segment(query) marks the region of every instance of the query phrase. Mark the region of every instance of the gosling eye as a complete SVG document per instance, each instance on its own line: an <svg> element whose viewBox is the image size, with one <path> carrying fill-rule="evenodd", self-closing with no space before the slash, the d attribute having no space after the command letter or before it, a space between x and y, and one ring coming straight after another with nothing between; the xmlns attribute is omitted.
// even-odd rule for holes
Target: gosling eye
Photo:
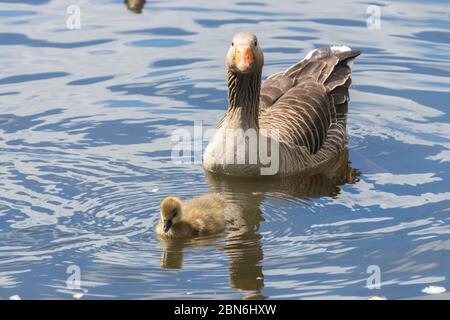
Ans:
<svg viewBox="0 0 450 320"><path fill-rule="evenodd" d="M257 45L257 41L255 40L254 45L256 48Z"/></svg>
<svg viewBox="0 0 450 320"><path fill-rule="evenodd" d="M231 42L231 46L234 46L234 42Z"/></svg>
<svg viewBox="0 0 450 320"><path fill-rule="evenodd" d="M172 216L172 218L176 216L177 214L177 209L173 209L171 212Z"/></svg>

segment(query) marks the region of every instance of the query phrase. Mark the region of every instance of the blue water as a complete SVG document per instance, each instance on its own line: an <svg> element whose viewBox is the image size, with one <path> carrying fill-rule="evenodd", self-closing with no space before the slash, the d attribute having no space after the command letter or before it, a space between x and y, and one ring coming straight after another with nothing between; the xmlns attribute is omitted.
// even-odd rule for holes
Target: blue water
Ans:
<svg viewBox="0 0 450 320"><path fill-rule="evenodd" d="M83 295L82 299L113 298L137 299L150 298L264 298L275 299L366 298L375 295L393 299L423 297L422 289L430 285L450 288L450 62L450 9L446 1L381 2L375 1L250 1L147 1L140 15L127 9L123 1L78 1L81 11L81 29L68 30L66 8L75 1L0 1L0 299L18 295L23 299L71 298ZM244 30L255 32L265 53L265 76L289 67L313 48L334 44L345 44L363 51L353 67L353 83L347 119L349 150L332 169L319 176L280 182L253 183L248 181L231 181L205 176L200 163L184 164L173 163L171 137L175 129L193 130L194 121L201 121L206 128L214 125L226 109L225 54L233 33ZM230 202L241 204L246 227L217 238L198 239L180 243L159 243L154 233L160 199L169 194L185 198L210 191L222 191ZM366 25L368 4L380 7L381 28L372 30ZM369 289L366 282L374 265L381 271L381 289ZM81 288L67 285L71 265L80 269Z"/></svg>

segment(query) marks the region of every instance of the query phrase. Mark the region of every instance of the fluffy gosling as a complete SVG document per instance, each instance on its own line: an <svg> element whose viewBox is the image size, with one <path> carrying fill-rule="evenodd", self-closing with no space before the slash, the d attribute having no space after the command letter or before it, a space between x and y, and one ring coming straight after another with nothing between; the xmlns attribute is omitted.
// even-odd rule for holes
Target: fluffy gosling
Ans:
<svg viewBox="0 0 450 320"><path fill-rule="evenodd" d="M182 201L175 197L167 197L161 202L160 209L160 220L156 227L156 231L157 235L163 238L186 238L204 235L219 233L225 230L226 226L225 209L225 202L223 198L216 194L208 194L185 201Z"/></svg>

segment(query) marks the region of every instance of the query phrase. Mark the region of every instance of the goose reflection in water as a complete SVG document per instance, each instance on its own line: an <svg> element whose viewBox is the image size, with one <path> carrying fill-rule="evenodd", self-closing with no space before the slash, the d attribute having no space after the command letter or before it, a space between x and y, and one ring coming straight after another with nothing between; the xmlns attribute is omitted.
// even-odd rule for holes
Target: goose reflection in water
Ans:
<svg viewBox="0 0 450 320"><path fill-rule="evenodd" d="M229 204L234 208L231 218L230 228L225 234L225 241L218 245L217 239L224 235L218 235L187 240L162 241L163 251L161 258L161 268L182 268L184 248L195 248L209 246L219 246L230 259L229 270L229 281L231 287L242 291L245 299L263 299L264 297L261 293L264 286L264 278L262 263L264 257L262 237L259 231L261 222L264 220L261 209L261 202L272 193L287 199L294 199L300 203L315 198L326 197L337 197L340 192L340 186L357 182L360 172L350 166L348 149L346 147L340 154L326 162L320 169L320 171L307 175L279 178L263 177L250 179L219 175L205 172L207 182L211 193L221 193ZM341 115L340 120L345 123L345 115Z"/></svg>

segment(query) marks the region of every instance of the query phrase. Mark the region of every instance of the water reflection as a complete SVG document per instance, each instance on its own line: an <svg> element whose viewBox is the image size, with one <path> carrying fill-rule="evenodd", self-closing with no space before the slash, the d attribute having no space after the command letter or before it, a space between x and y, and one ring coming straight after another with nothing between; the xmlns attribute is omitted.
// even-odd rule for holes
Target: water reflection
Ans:
<svg viewBox="0 0 450 320"><path fill-rule="evenodd" d="M308 176L296 176L280 179L271 178L247 179L214 175L210 173L205 173L210 192L219 192L225 195L227 201L243 209L235 212L239 215L235 217L234 228L229 233L225 242L224 251L230 259L229 274L230 286L245 292L244 298L263 298L261 292L264 286L264 276L262 268L262 263L264 256L264 250L261 241L262 237L259 231L261 223L264 219L261 209L261 203L267 198L274 196L297 202L301 205L307 199L329 196L336 197L340 190L339 186L348 183L356 183L359 172L351 167L348 160L348 149L329 162L323 172Z"/></svg>
<svg viewBox="0 0 450 320"><path fill-rule="evenodd" d="M307 200L326 196L331 197L337 197L340 192L340 186L348 183L352 184L358 181L359 171L351 167L349 160L349 153L347 148L342 153L325 163L318 172L312 174L280 178L264 177L250 179L220 175L204 172L210 193L222 193L227 200L230 210L228 219L230 223L230 228L225 237L224 243L218 245L215 241L218 236L198 239L169 241L162 241L163 251L161 257L161 267L178 269L183 267L183 254L184 248L197 248L211 246L219 246L230 260L228 269L230 287L243 291L243 299L265 299L261 292L264 287L264 275L262 264L264 257L264 251L260 229L261 222L265 219L261 208L264 200L276 197L288 201L294 202L299 205L308 205ZM346 115L341 113L339 121L346 122Z"/></svg>

